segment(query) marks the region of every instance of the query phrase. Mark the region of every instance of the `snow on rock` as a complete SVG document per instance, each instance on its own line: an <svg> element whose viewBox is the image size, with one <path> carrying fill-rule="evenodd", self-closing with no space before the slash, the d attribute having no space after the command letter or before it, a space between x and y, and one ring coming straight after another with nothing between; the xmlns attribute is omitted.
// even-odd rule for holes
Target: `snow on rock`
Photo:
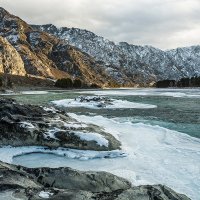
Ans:
<svg viewBox="0 0 200 200"><path fill-rule="evenodd" d="M11 41L9 42L13 44L17 44L17 43L19 39L19 35L10 35L5 38L9 41Z"/></svg>
<svg viewBox="0 0 200 200"><path fill-rule="evenodd" d="M20 122L20 127L27 129L34 129L35 127L32 123L26 122Z"/></svg>
<svg viewBox="0 0 200 200"><path fill-rule="evenodd" d="M51 196L53 195L53 193L46 191L42 191L39 193L39 197L47 199Z"/></svg>
<svg viewBox="0 0 200 200"><path fill-rule="evenodd" d="M44 133L44 137L47 139L53 139L57 140L59 139L55 136L55 132L56 133L59 131L63 131L61 129L54 127L55 128L51 129Z"/></svg>
<svg viewBox="0 0 200 200"><path fill-rule="evenodd" d="M103 138L105 137L97 133L93 132L87 132L76 130L72 131L69 131L68 134L74 135L78 136L81 140L88 141L95 141L99 146L103 146L108 147L109 143L107 139ZM61 131L61 132L65 132L67 130L63 130L58 128L53 128L44 133L44 137L47 139L51 139L60 140L54 135L57 133ZM65 127L74 128L78 128L83 127L77 124L66 124Z"/></svg>
<svg viewBox="0 0 200 200"><path fill-rule="evenodd" d="M16 197L13 195L13 191L6 190L8 191L4 191L0 193L0 200L21 200L21 197L20 199Z"/></svg>
<svg viewBox="0 0 200 200"><path fill-rule="evenodd" d="M56 113L58 111L53 107L42 107L43 109L44 110L48 112Z"/></svg>
<svg viewBox="0 0 200 200"><path fill-rule="evenodd" d="M80 97L73 99L66 99L54 101L52 101L52 103L58 106L71 107L83 107L93 109L114 109L133 108L140 108L142 109L155 108L158 106L154 105L140 103L130 102L126 100L121 100L111 99L107 97L93 96L80 96Z"/></svg>
<svg viewBox="0 0 200 200"><path fill-rule="evenodd" d="M105 146L108 147L109 143L107 139L106 139L101 135L97 133L86 132L82 132L78 131L74 133L74 134L80 138L82 140L90 141L94 141L98 143L97 144L101 146Z"/></svg>

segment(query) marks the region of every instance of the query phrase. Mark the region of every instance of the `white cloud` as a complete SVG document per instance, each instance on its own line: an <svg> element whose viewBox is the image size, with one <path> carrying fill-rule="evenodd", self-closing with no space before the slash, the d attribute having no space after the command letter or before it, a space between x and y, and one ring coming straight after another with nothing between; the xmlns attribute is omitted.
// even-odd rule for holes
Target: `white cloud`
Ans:
<svg viewBox="0 0 200 200"><path fill-rule="evenodd" d="M3 7L12 13L19 16L30 23L39 24L52 23L58 26L77 27L90 30L109 39L117 42L124 41L135 44L145 45L146 44L151 45L165 49L170 48L174 48L178 46L186 46L200 43L200 30L199 26L200 22L200 0L0 0L1 6Z"/></svg>

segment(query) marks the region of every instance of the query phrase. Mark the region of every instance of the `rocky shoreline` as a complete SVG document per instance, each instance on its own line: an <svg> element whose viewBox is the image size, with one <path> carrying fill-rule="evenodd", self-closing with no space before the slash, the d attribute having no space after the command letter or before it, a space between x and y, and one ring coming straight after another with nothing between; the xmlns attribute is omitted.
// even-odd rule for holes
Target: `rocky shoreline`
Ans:
<svg viewBox="0 0 200 200"><path fill-rule="evenodd" d="M162 185L156 185L152 186L148 185L144 186L132 187L130 183L126 180L106 172L83 172L71 169L72 168L58 168L54 169L46 168L37 168L33 169L20 166L12 165L0 162L0 171L1 175L0 182L0 192L4 192L6 191L16 199L23 199L36 200L43 199L47 198L53 200L65 199L72 200L91 200L95 199L98 200L129 200L133 199L137 200L146 199L173 200L190 200L185 195L179 194L167 187Z"/></svg>
<svg viewBox="0 0 200 200"><path fill-rule="evenodd" d="M160 185L152 186L148 185L133 187L129 181L106 172L83 172L69 168L28 168L14 165L3 162L0 162L0 199L11 199L36 200L48 198L54 200L64 199L75 200L93 199L106 200L127 200L132 199L139 200L143 199L162 200L188 200L189 198L184 195L175 192L166 186ZM17 147L42 146L49 149L49 151L61 148L68 148L80 150L107 151L120 150L121 143L115 137L101 129L100 127L89 124L80 123L68 116L66 112L58 110L53 107L45 107L21 104L14 100L9 98L0 98L0 143L1 147L9 146Z"/></svg>
<svg viewBox="0 0 200 200"><path fill-rule="evenodd" d="M60 111L54 108L48 107L43 107L32 105L26 105L18 104L15 100L9 99L0 99L0 145L23 146L46 146L50 148L59 148L57 147L71 148L85 150L90 150L107 151L111 150L120 149L120 142L110 134L105 132L99 127L90 124L86 124L80 123L69 117L64 111ZM87 137L83 138L88 134L92 135L95 140L89 140Z"/></svg>

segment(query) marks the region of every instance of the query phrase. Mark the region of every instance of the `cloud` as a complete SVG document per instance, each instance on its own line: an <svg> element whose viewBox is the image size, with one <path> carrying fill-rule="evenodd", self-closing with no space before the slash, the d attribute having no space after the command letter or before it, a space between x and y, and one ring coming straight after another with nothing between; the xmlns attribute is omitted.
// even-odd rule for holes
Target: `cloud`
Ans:
<svg viewBox="0 0 200 200"><path fill-rule="evenodd" d="M123 41L139 45L150 45L164 49L174 48L181 46L197 45L200 41L200 11L200 0L117 0L0 0L1 6L3 7L12 13L19 16L26 21L33 24L41 24L52 23L58 26L75 27L91 30L97 34L105 37L116 42Z"/></svg>

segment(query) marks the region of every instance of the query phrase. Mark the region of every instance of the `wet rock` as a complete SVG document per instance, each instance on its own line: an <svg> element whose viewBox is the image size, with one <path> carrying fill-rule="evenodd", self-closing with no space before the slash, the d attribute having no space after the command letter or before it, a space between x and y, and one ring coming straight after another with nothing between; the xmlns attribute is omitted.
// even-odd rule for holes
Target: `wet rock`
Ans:
<svg viewBox="0 0 200 200"><path fill-rule="evenodd" d="M53 108L44 108L39 106L31 105L20 104L13 100L12 99L0 98L0 145L23 146L47 146L51 148L56 148L61 147L78 149L91 150L98 150L102 151L120 149L120 142L114 137L110 134L105 132L99 127L94 125L88 124L82 124L71 118L63 111L59 111ZM101 136L104 140L108 141L108 145L100 145L95 138L90 140L86 138L80 138L80 133L85 135L95 133L101 138Z"/></svg>
<svg viewBox="0 0 200 200"><path fill-rule="evenodd" d="M96 106L100 108L104 108L109 105L113 105L113 100L108 97L100 96L80 96L76 98L75 97L75 101L82 103L95 103Z"/></svg>

